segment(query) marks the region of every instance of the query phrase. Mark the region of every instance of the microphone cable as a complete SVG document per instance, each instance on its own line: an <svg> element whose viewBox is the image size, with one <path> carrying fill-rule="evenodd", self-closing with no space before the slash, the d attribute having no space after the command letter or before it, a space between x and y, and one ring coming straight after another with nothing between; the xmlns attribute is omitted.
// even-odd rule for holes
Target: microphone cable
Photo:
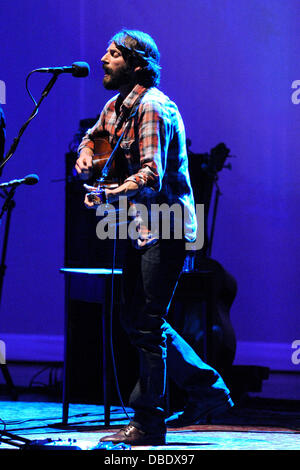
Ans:
<svg viewBox="0 0 300 470"><path fill-rule="evenodd" d="M130 420L130 418L124 404L119 384L116 364L113 341L113 316L114 294L114 290L115 284L114 279L115 275L116 255L116 243L117 239L116 234L116 230L113 242L112 270L111 281L111 292L109 321L110 335L110 348L114 379L117 392L122 409L128 420Z"/></svg>
<svg viewBox="0 0 300 470"><path fill-rule="evenodd" d="M35 112L31 118L30 120L34 118L38 113L39 110L38 105L29 88L28 82L30 77L35 71L36 70L33 70L27 75L25 84L26 90L30 98L33 102L35 106Z"/></svg>
<svg viewBox="0 0 300 470"><path fill-rule="evenodd" d="M0 166L0 171L8 161L13 155L25 130L31 121L35 118L38 113L40 104L50 90L46 92L46 89L45 89L39 102L38 104L37 102L29 89L28 82L30 76L36 71L34 70L27 75L26 80L26 90L30 98L33 102L35 107L34 108L31 114L27 120L25 122L20 129L18 135L14 139L10 149L9 150L4 159L1 163ZM48 86L49 86L51 82L49 82Z"/></svg>

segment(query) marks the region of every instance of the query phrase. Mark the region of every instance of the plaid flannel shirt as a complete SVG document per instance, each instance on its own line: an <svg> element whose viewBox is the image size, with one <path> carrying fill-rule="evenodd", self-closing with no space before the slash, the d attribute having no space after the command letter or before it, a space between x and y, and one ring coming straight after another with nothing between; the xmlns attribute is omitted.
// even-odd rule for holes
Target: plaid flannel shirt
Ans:
<svg viewBox="0 0 300 470"><path fill-rule="evenodd" d="M174 204L178 204L182 210L177 216L182 227L183 236L189 241L195 240L197 228L194 201L188 169L188 161L186 149L186 141L184 125L177 107L166 95L154 87L147 89L138 84L123 101L120 95L115 96L107 102L97 122L85 135L78 149L79 154L84 147L94 148L93 140L100 131L108 131L111 145L114 146L124 131L120 146L126 158L128 167L128 177L124 181L135 181L138 186L138 191L130 200L137 209L131 211L136 220L138 236L135 245L140 248L162 236L157 228L149 227L149 222L151 218L151 206L166 204L170 207ZM144 214L140 210L141 204L147 208L148 222L143 218ZM170 219L170 230L173 234L176 215L174 211L175 216Z"/></svg>

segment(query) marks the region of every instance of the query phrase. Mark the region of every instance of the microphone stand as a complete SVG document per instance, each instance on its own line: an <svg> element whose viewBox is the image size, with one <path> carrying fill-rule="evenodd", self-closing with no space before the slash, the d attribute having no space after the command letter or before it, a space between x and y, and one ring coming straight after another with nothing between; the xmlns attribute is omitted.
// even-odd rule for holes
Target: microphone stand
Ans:
<svg viewBox="0 0 300 470"><path fill-rule="evenodd" d="M15 206L15 202L13 199L15 193L16 187L12 187L8 194L6 191L6 199L3 205L0 215L0 224L2 223L2 219L5 212L7 212L5 227L4 238L3 243L1 260L0 267L0 305L2 298L2 292L4 276L6 268L5 261L7 249L9 229L12 211ZM1 193L1 197L5 197L2 195Z"/></svg>
<svg viewBox="0 0 300 470"><path fill-rule="evenodd" d="M5 190L6 199L3 205L0 215L0 224L2 223L2 219L5 212L7 212L7 215L5 225L4 237L2 251L0 267L0 304L1 304L3 284L6 267L5 261L7 249L9 230L12 211L15 206L15 202L13 199L16 190L16 186L13 186L8 193ZM15 388L11 377L6 363L1 363L0 366L8 388L14 400L18 399L17 398L17 393ZM5 197L2 193L0 197Z"/></svg>
<svg viewBox="0 0 300 470"><path fill-rule="evenodd" d="M8 193L5 191L6 198L0 214L0 223L5 212L7 211L7 215L5 229L2 253L0 268L0 303L1 305L2 291L5 271L6 269L5 261L8 239L9 229L12 211L15 206L13 199L16 190L16 186L13 186ZM36 116L39 107L42 102L48 95L55 83L58 77L58 73L53 73L53 76L44 89L39 100L35 105L35 107L27 121L23 125L19 131L18 136L14 139L12 144L4 159L0 165L0 173L4 166L13 155L15 152L22 136L32 119ZM6 363L0 365L0 366L8 388L12 395L13 399L17 399L17 394L11 377ZM36 71L31 71L27 78L28 79L31 74Z"/></svg>

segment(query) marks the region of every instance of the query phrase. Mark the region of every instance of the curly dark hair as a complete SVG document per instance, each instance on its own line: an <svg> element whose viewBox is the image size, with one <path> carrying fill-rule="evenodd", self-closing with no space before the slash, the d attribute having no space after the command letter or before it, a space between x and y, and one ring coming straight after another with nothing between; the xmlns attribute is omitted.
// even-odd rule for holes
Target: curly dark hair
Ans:
<svg viewBox="0 0 300 470"><path fill-rule="evenodd" d="M141 70L137 72L137 82L146 87L158 86L160 79L160 72L161 68L159 64L160 58L160 54L156 44L152 37L148 34L140 31L134 30L123 29L112 37L109 43L110 45L113 41L120 50L121 51L125 61L130 65L135 66L142 66Z"/></svg>

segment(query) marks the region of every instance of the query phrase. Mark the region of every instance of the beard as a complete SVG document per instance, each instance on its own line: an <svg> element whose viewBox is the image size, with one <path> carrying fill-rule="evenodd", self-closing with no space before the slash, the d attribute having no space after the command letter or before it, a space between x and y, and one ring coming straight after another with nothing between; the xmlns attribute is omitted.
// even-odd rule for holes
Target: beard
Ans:
<svg viewBox="0 0 300 470"><path fill-rule="evenodd" d="M132 72L126 64L125 66L115 71L110 70L108 67L103 67L105 72L105 74L103 78L103 85L105 89L110 90L117 90L122 86L130 84L132 81Z"/></svg>

